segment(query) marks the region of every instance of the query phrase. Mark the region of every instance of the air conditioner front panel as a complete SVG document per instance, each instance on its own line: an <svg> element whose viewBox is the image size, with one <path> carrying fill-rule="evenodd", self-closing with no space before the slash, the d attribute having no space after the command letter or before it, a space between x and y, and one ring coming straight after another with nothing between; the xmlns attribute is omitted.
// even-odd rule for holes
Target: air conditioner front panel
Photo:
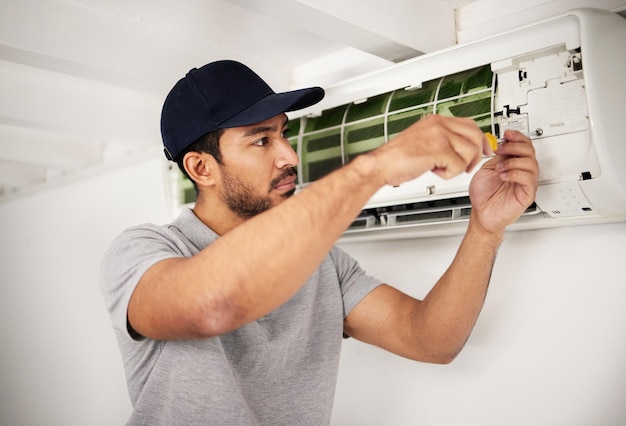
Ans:
<svg viewBox="0 0 626 426"><path fill-rule="evenodd" d="M578 219L602 216L610 202L606 191L597 189L602 178L614 184L615 167L606 167L599 157L597 135L593 130L603 118L594 120L590 112L590 93L585 73L590 69L593 76L601 66L606 73L607 61L597 63L587 60L582 40L590 38L582 34L583 28L599 12L581 11L515 30L467 45L460 46L411 60L385 71L364 76L329 89L327 102L335 109L345 109L343 129L336 128L344 145L340 150L344 164L359 154L384 143L412 123L431 113L474 119L480 128L501 137L508 128L528 134L533 142L540 165L539 186L533 219L524 218L525 227L534 220L539 227L544 218L571 219L562 223L575 223ZM466 197L473 172L446 181L428 172L418 178L397 187L383 187L371 198L358 221L358 234L382 227L411 226L410 220L400 219L427 215L414 213L386 214L388 208L406 208L410 205ZM369 103L371 115L361 113L358 125L373 130L369 139L356 143L359 149L348 148L345 119L352 107L366 112ZM412 224L422 226L430 221L440 223L453 220L454 213L429 213L428 218ZM625 28L621 18L599 13L620 29L614 37L626 43ZM616 72L610 71L613 84L620 85L616 93L623 93L624 81L615 82ZM349 93L359 93L349 102L338 105ZM586 42L590 50L597 49L600 43L596 40ZM606 100L611 91L605 86L600 88ZM324 109L314 112L315 117L324 117ZM455 220L465 220L465 215L457 215ZM598 23L590 28L598 33Z"/></svg>
<svg viewBox="0 0 626 426"><path fill-rule="evenodd" d="M583 176L598 177L601 172L591 139L580 49L570 50L562 43L516 57L461 71L422 83L420 87L401 88L324 111L313 117L301 117L306 131L294 137L302 147L302 167L303 181L306 185L348 162L356 156L376 148L410 125L429 114L472 118L482 130L502 136L507 128L522 131L533 139L538 157L542 164L539 180L543 183L577 182ZM446 180L430 172L397 187L383 187L371 199L366 208L468 195L468 188L475 171Z"/></svg>

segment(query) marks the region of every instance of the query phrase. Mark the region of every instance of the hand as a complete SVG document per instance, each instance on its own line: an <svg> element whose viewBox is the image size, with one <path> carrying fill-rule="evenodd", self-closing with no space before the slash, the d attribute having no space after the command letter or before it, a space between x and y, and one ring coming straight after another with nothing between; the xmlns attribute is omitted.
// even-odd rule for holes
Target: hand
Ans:
<svg viewBox="0 0 626 426"><path fill-rule="evenodd" d="M482 154L491 153L483 134L473 120L466 118L445 117L437 115L429 115L410 126L387 143L369 154L375 158L379 173L381 173L384 184L397 185L415 178L430 170L441 177L448 179L461 173L471 171L483 158Z"/></svg>
<svg viewBox="0 0 626 426"><path fill-rule="evenodd" d="M539 169L535 156L535 150L529 138L516 131L508 130L503 134L507 141L499 145L494 157L485 163L481 169L475 174L470 185L469 192L474 214L482 228L490 232L503 232L505 227L515 221L535 199Z"/></svg>

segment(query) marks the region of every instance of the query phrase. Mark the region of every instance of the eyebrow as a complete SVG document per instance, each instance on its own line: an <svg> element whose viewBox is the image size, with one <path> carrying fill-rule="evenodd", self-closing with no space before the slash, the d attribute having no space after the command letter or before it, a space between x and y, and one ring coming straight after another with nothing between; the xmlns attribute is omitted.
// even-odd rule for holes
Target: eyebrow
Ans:
<svg viewBox="0 0 626 426"><path fill-rule="evenodd" d="M257 126L251 128L245 132L243 136L246 137L254 136L258 134L263 133L270 131L277 131L276 126ZM287 118L286 117L281 128L284 128L288 123L289 119Z"/></svg>

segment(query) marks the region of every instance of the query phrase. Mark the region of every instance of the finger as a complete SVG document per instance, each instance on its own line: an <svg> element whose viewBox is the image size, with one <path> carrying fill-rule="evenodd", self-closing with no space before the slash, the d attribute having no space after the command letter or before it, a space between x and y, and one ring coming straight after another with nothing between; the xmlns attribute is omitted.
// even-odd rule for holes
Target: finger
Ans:
<svg viewBox="0 0 626 426"><path fill-rule="evenodd" d="M500 179L504 182L514 184L520 188L528 195L528 199L526 200L528 203L532 202L536 194L537 187L535 184L536 180L536 176L532 173L525 171L516 169L505 173L500 173Z"/></svg>
<svg viewBox="0 0 626 426"><path fill-rule="evenodd" d="M480 130L477 124L473 119L464 117L444 117L447 119L445 123L448 128L452 131L459 134L464 135L474 134L477 142L481 140L483 134Z"/></svg>
<svg viewBox="0 0 626 426"><path fill-rule="evenodd" d="M467 170L467 163L465 159L458 154L458 152L451 148L444 150L435 160L434 168L431 171L437 175L445 179L448 179L458 175Z"/></svg>
<svg viewBox="0 0 626 426"><path fill-rule="evenodd" d="M515 130L508 129L503 133L503 138L498 140L499 141L498 148L509 142L513 142L532 145L531 139L523 133Z"/></svg>
<svg viewBox="0 0 626 426"><path fill-rule="evenodd" d="M519 142L524 142L531 143L531 142L530 138L521 132L516 130L508 129L503 133L504 138L508 141Z"/></svg>
<svg viewBox="0 0 626 426"><path fill-rule="evenodd" d="M500 156L507 157L511 157L515 156L520 157L535 157L535 150L533 145L530 141L530 139L523 137L526 139L512 140L508 140L505 142L498 145L498 149L496 150L496 154Z"/></svg>
<svg viewBox="0 0 626 426"><path fill-rule="evenodd" d="M496 137L492 134L488 132L484 133L483 142L483 155L491 157L492 156L493 156L498 147L498 142Z"/></svg>
<svg viewBox="0 0 626 426"><path fill-rule="evenodd" d="M533 146L529 144L520 143L514 142L509 142L502 144L496 152L498 158L502 161L513 158L535 158L535 151Z"/></svg>
<svg viewBox="0 0 626 426"><path fill-rule="evenodd" d="M518 170L529 172L535 174L538 170L537 162L534 158L526 157L510 157L502 160L497 163L496 168L499 173L503 173Z"/></svg>
<svg viewBox="0 0 626 426"><path fill-rule="evenodd" d="M431 146L431 152L434 156L431 171L435 171L439 176L452 176L464 171L471 169L483 158L480 154L482 143L482 133L474 121L466 118L448 117L432 114L415 123L421 129L421 136L425 138ZM463 163L459 170L459 161Z"/></svg>
<svg viewBox="0 0 626 426"><path fill-rule="evenodd" d="M456 133L451 133L448 139L449 144L456 155L463 161L465 166L462 171L469 172L482 160L482 145L476 144L476 141L469 138L465 135L460 135Z"/></svg>
<svg viewBox="0 0 626 426"><path fill-rule="evenodd" d="M526 193L529 197L529 202L534 199L537 189L537 169L530 165L529 167L523 168L517 168L499 171L499 177L501 181L516 185Z"/></svg>
<svg viewBox="0 0 626 426"><path fill-rule="evenodd" d="M484 134L480 130L474 120L467 118L452 118L446 122L446 127L451 133L449 141L454 150L464 159L467 165L464 171L469 172L482 160L485 140Z"/></svg>

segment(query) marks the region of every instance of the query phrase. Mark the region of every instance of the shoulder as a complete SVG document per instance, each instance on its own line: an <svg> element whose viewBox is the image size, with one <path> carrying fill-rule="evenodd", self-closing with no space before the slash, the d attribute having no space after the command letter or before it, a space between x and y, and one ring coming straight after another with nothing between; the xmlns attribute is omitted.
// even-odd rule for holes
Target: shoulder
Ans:
<svg viewBox="0 0 626 426"><path fill-rule="evenodd" d="M115 236L103 254L101 265L102 271L107 275L127 274L131 271L143 271L148 267L160 260L172 257L189 257L193 254L190 248L190 244L182 234L170 225L159 225L147 223L130 227Z"/></svg>
<svg viewBox="0 0 626 426"><path fill-rule="evenodd" d="M333 246L330 251L328 256L333 262L354 261L354 258L349 254L345 251L337 246Z"/></svg>
<svg viewBox="0 0 626 426"><path fill-rule="evenodd" d="M358 262L348 253L342 249L336 246L334 246L330 251L327 257L328 260L331 261L340 276L346 272L354 269L359 267Z"/></svg>
<svg viewBox="0 0 626 426"><path fill-rule="evenodd" d="M176 230L172 225L159 225L148 223L137 225L127 228L119 234L113 239L107 252L114 252L118 250L130 249L140 247L158 246L174 244L178 241L184 238L181 233Z"/></svg>

